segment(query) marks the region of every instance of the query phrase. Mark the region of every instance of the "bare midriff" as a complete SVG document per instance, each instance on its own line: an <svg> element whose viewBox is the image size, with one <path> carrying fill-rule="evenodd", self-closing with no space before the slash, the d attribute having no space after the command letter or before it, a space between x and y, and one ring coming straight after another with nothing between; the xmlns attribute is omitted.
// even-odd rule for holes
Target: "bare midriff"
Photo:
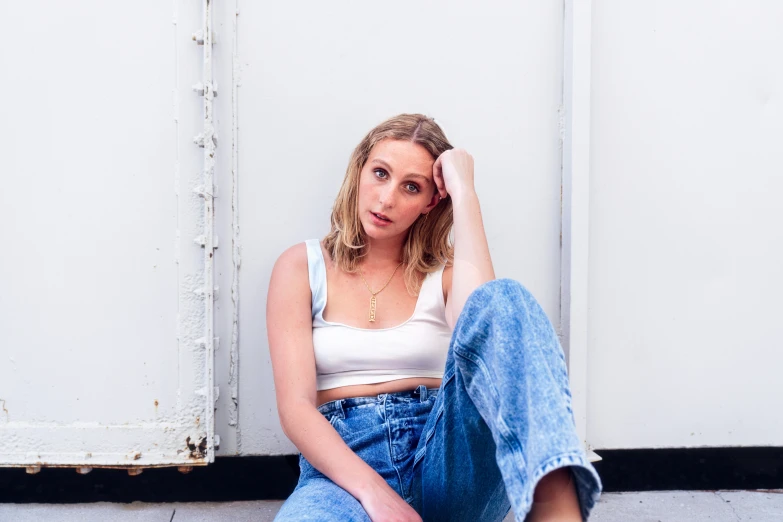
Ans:
<svg viewBox="0 0 783 522"><path fill-rule="evenodd" d="M316 402L319 406L327 402L346 398L357 397L376 396L380 394L415 390L419 385L423 385L428 388L438 388L441 383L441 379L433 378L406 378L380 383L346 386L330 389L317 391Z"/></svg>

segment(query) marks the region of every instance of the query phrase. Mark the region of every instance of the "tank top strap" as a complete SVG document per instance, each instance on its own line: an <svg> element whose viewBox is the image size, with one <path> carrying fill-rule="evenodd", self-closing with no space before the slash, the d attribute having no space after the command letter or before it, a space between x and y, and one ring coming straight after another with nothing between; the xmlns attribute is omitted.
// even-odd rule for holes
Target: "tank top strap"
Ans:
<svg viewBox="0 0 783 522"><path fill-rule="evenodd" d="M438 269L433 272L429 272L423 281L420 292L419 303L419 313L423 313L435 317L442 316L445 312L445 306L442 289L442 276L445 265L441 265Z"/></svg>
<svg viewBox="0 0 783 522"><path fill-rule="evenodd" d="M326 272L325 262L319 239L310 239L306 241L308 263L309 281L312 297L312 303L311 303L313 323L314 326L320 326L323 321L323 313L327 299Z"/></svg>

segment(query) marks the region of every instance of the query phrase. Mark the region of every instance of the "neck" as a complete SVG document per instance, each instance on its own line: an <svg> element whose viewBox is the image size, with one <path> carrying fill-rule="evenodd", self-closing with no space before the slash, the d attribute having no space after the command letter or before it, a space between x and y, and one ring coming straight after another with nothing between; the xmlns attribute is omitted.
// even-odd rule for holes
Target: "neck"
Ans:
<svg viewBox="0 0 783 522"><path fill-rule="evenodd" d="M382 270L395 267L402 261L402 253L405 236L380 240L368 238L368 243L367 254L362 257L360 264L365 270Z"/></svg>

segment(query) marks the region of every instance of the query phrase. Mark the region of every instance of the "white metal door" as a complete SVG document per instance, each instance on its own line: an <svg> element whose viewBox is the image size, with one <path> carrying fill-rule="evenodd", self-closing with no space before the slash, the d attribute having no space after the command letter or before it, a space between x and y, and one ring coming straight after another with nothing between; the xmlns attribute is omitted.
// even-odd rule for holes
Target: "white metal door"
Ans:
<svg viewBox="0 0 783 522"><path fill-rule="evenodd" d="M23 3L3 2L0 6L4 29L0 36L0 133L3 189L0 193L0 233L4 250L0 263L0 465L141 466L204 464L214 459L212 359L213 257L211 163L213 155L209 45L199 47L191 34L204 29L210 5L179 1L172 4L150 0L125 3L91 1L63 4L38 0ZM198 83L206 86L204 98L191 88ZM202 150L193 140L198 134L205 146Z"/></svg>

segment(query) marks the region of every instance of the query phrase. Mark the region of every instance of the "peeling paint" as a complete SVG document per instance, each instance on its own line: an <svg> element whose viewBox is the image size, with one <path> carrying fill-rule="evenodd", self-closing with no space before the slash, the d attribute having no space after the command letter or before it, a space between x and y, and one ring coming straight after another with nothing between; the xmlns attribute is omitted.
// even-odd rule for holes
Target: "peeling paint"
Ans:
<svg viewBox="0 0 783 522"><path fill-rule="evenodd" d="M237 28L239 11L237 1L235 0L235 9L232 26L232 104L232 149L231 153L232 169L232 273L231 295L232 303L232 321L229 378L230 401L229 406L229 425L236 427L236 452L241 454L241 431L238 427L239 411L238 413L239 341L238 337L239 329L239 272L241 261L241 252L238 203L238 161L239 151L238 128L238 88L241 84L241 63L238 52L238 39Z"/></svg>
<svg viewBox="0 0 783 522"><path fill-rule="evenodd" d="M174 89L176 93L173 100L174 120L176 139L176 159L174 173L176 212L176 225L174 251L174 262L177 267L178 275L180 270L181 248L181 225L180 221L181 209L180 187L181 183L181 162L179 146L181 142L181 131L179 123L179 112L180 108L179 99L180 80L179 75L180 71L179 54L179 32L178 21L179 17L178 0L173 0L173 9L175 69L175 82ZM177 302L176 324L175 326L177 346L176 371L177 386L176 399L176 411L181 411L182 405L181 397L182 389L182 374L181 370L182 348L182 307L180 298ZM161 432L168 437L157 440L153 445L157 448L159 443L166 441L172 431L164 426ZM157 414L158 403L156 399L155 409ZM179 447L178 443L171 447ZM177 457L181 456L177 451Z"/></svg>
<svg viewBox="0 0 783 522"><path fill-rule="evenodd" d="M186 446L189 452L189 457L192 459L200 460L205 458L207 456L208 444L207 437L201 437L197 441L188 436L186 440Z"/></svg>
<svg viewBox="0 0 783 522"><path fill-rule="evenodd" d="M212 56L214 35L212 21L212 0L203 0L203 81L204 93L202 98L204 111L203 118L204 153L203 184L210 193L203 196L204 210L204 279L203 283L204 295L204 303L205 371L206 404L204 424L206 431L206 436L198 445L201 457L210 462L214 461L214 352L214 300L217 296L214 280L214 201L215 186L214 182L215 152L217 145L217 138L214 126L213 99L213 84Z"/></svg>

